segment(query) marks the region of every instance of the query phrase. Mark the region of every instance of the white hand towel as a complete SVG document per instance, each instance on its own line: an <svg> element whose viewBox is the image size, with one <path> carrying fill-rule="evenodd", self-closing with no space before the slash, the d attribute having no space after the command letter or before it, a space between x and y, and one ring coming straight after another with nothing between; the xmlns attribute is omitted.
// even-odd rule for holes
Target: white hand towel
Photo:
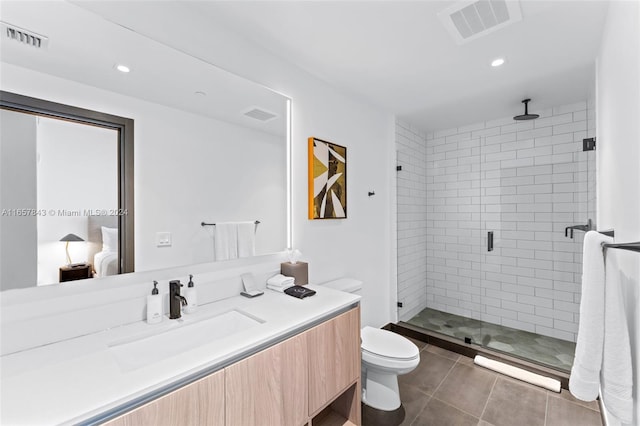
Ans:
<svg viewBox="0 0 640 426"><path fill-rule="evenodd" d="M255 222L237 222L237 237L238 257L251 257L255 255L255 234L256 226Z"/></svg>
<svg viewBox="0 0 640 426"><path fill-rule="evenodd" d="M631 354L627 327L620 292L619 271L614 262L607 260L606 270L601 243L611 243L613 239L595 231L590 231L585 234L583 249L583 270L579 328L574 361L569 382L569 389L576 398L587 401L591 401L597 398L599 389L602 383L604 403L611 413L625 423L631 423L632 402L631 395ZM613 258L610 252L606 258Z"/></svg>
<svg viewBox="0 0 640 426"><path fill-rule="evenodd" d="M214 230L214 238L215 260L219 261L224 260L234 259L238 257L238 251L237 224L232 222L225 223L217 223Z"/></svg>
<svg viewBox="0 0 640 426"><path fill-rule="evenodd" d="M278 286L267 284L266 287L272 290L280 292L285 292L283 291L295 285L292 282L291 284L287 284L282 286Z"/></svg>
<svg viewBox="0 0 640 426"><path fill-rule="evenodd" d="M267 280L267 285L273 287L283 287L287 288L293 285L294 285L294 278L292 277L288 277L281 274L277 274Z"/></svg>

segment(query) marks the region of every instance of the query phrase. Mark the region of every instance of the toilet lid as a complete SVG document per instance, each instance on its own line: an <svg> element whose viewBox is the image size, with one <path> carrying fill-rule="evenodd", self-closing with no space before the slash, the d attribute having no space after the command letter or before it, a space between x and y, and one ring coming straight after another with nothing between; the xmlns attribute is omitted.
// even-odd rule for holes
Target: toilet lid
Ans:
<svg viewBox="0 0 640 426"><path fill-rule="evenodd" d="M368 352L384 357L400 359L411 359L419 356L419 349L413 342L402 336L389 331L366 326L361 331L362 349Z"/></svg>

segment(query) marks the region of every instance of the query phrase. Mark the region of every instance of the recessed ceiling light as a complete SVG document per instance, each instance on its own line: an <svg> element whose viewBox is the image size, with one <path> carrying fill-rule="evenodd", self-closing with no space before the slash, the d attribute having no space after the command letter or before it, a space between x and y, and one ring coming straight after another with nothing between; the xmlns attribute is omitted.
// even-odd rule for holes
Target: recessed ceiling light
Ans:
<svg viewBox="0 0 640 426"><path fill-rule="evenodd" d="M503 58L497 58L491 62L491 66L494 67L498 67L504 64L505 63L505 59Z"/></svg>
<svg viewBox="0 0 640 426"><path fill-rule="evenodd" d="M116 69L121 72L125 73L129 73L130 72L130 68L124 65L120 64L118 64L117 66L116 64Z"/></svg>

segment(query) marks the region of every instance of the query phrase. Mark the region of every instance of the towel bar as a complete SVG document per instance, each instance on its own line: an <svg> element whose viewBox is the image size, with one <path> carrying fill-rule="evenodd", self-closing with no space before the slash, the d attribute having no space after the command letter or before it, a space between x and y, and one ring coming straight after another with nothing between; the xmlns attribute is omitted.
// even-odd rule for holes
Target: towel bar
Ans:
<svg viewBox="0 0 640 426"><path fill-rule="evenodd" d="M603 249L612 248L620 249L637 252L640 252L640 242L634 242L630 243L623 243L619 244L615 243L603 243L602 245Z"/></svg>
<svg viewBox="0 0 640 426"><path fill-rule="evenodd" d="M201 222L201 225L202 227L207 226L216 226L216 223L209 223ZM256 226L257 225L261 223L261 222L257 220L254 222Z"/></svg>
<svg viewBox="0 0 640 426"><path fill-rule="evenodd" d="M632 251L640 252L640 242L633 242L629 243L602 243L603 250L609 248L614 248ZM615 235L614 229L606 231L597 231L600 233L612 237L616 236Z"/></svg>

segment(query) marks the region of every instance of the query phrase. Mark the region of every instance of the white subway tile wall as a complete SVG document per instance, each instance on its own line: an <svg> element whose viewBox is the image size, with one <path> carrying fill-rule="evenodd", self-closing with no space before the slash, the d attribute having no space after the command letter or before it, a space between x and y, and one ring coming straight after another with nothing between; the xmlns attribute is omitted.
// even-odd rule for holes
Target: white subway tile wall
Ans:
<svg viewBox="0 0 640 426"><path fill-rule="evenodd" d="M407 320L426 306L431 308L568 340L575 341L578 327L583 232L575 231L573 240L564 236L565 227L595 221L595 152L582 152L582 139L595 134L594 108L592 101L560 106L540 112L541 118L531 121L515 122L509 117L423 135L408 125L397 122L398 163L404 168L398 175L398 300L404 304L399 313L400 320ZM494 231L494 251L487 252L487 231Z"/></svg>

